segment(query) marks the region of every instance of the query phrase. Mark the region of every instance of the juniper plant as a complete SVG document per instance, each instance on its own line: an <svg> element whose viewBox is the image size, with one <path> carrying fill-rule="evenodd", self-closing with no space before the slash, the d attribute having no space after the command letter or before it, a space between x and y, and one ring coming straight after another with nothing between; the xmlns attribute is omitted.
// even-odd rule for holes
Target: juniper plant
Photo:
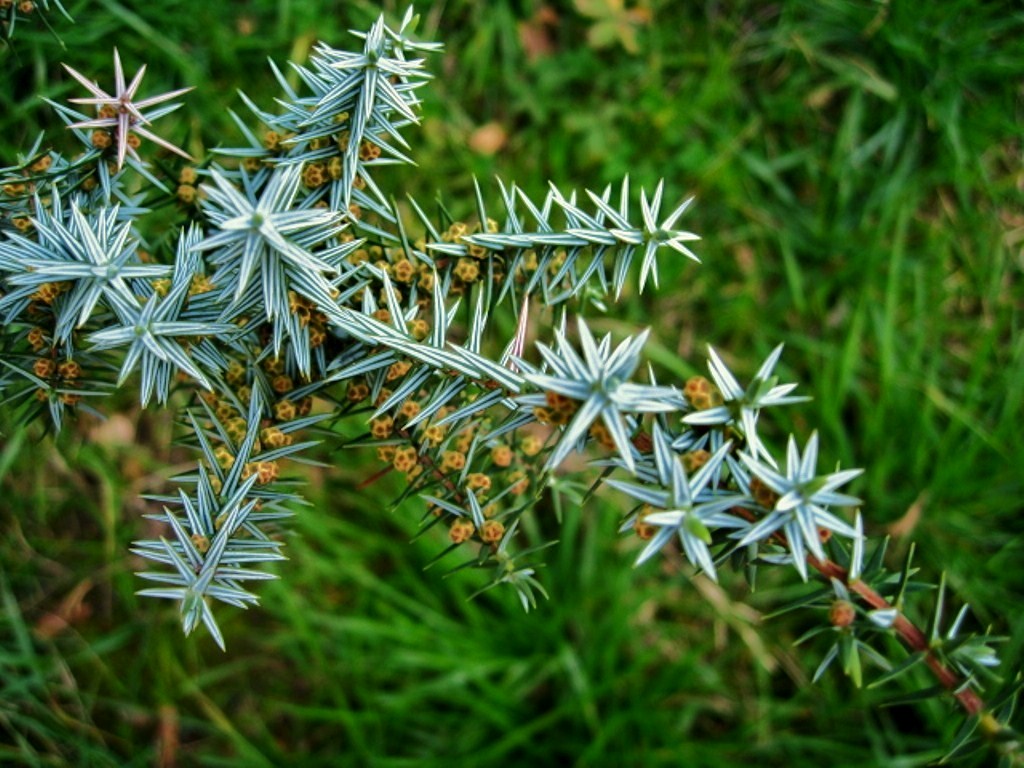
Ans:
<svg viewBox="0 0 1024 768"><path fill-rule="evenodd" d="M73 104L93 105L98 108L98 117L74 123L73 127L102 129L112 129L112 135L117 148L117 169L122 169L127 153L137 160L135 148L141 138L147 139L189 160L193 159L189 155L145 128L153 120L177 109L181 104L166 105L156 112L147 116L142 113L142 109L170 100L191 90L186 88L136 101L135 96L145 72L144 65L130 82L126 84L119 54L115 48L114 53L115 92L110 95L66 64L65 71L92 93L91 97L70 99Z"/></svg>
<svg viewBox="0 0 1024 768"><path fill-rule="evenodd" d="M924 597L910 559L895 573L886 567L886 541L866 541L857 498L842 491L861 470L819 471L818 435L776 457L764 428L770 410L804 400L774 374L783 349L777 346L744 389L715 350L708 350L708 377L666 383L642 367L647 331L622 340L595 337L583 316L595 295L615 300L629 282L657 285L660 257L697 258L690 248L698 235L679 228L692 197L664 214L665 182L634 195L628 178L615 190L568 192L553 185L540 200L501 180L490 196L477 184L468 222L383 192L374 176L380 165L410 163L404 130L418 122L419 90L429 79L424 56L439 46L414 39L415 17L410 9L395 28L378 19L353 53L317 44L308 65L293 64L301 91L274 67L285 95L276 114L242 97L263 134L236 115L245 145L218 149L197 165L179 165L188 156L147 127L186 89L135 100L144 66L128 85L115 50L115 94L108 94L69 66L65 69L92 95L71 102L99 106L97 118L53 105L85 150L69 157L35 146L18 163L0 171L1 402L23 420L42 418L58 430L67 416L135 378L140 401L182 407L182 436L198 453L194 469L174 478L178 490L149 497L166 535L136 543L133 551L152 562L142 594L175 602L187 634L202 624L223 648L218 603L247 608L259 602L254 583L273 576L261 566L284 558L274 533L302 502L281 468L340 447L373 449L383 472L403 475L406 496L425 500L425 528L444 527L449 551L469 553L463 564L488 572L481 587L510 586L528 610L544 590L536 571L544 541L525 544L519 524L578 452L597 470L592 493L606 485L629 498L622 531L646 541L639 562L678 542L694 570L716 579L727 564L753 577L759 567L785 566L821 587L797 606L824 610L819 632L832 639L817 674L836 661L860 685L864 661L880 668L883 683L922 662L969 716L954 751L982 736L1012 754L1015 742L1007 722L1017 684L995 675L997 636L967 630L967 607L943 630L947 593L940 581L928 634L910 620ZM181 231L172 247L144 251L139 226L151 205L177 202ZM553 342L525 348L527 330L554 316ZM172 154L151 167L132 135ZM502 339L491 320L500 313L514 318L515 335ZM362 414L363 431L348 431L351 414ZM895 655L889 637L901 639L908 652Z"/></svg>
<svg viewBox="0 0 1024 768"><path fill-rule="evenodd" d="M72 19L60 0L3 0L0 4L0 42L9 46L19 26L37 21L56 34L50 22L50 15L58 13L70 22Z"/></svg>

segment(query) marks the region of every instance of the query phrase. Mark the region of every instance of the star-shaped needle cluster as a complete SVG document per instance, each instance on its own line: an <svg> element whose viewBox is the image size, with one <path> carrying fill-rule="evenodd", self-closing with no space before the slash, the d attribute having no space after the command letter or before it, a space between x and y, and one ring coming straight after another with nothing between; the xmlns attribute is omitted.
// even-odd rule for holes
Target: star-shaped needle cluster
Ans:
<svg viewBox="0 0 1024 768"><path fill-rule="evenodd" d="M552 392L579 402L579 407L550 456L545 468L553 469L567 456L598 419L603 421L626 468L634 472L633 450L624 414L669 412L680 407L681 395L672 388L634 383L628 380L640 363L640 353L648 336L647 332L627 339L612 349L610 335L597 340L581 318L578 325L582 357L562 332L556 330L556 343L554 349L542 344L537 345L547 366L546 373L530 370L523 377L544 392ZM532 405L540 403L533 394L518 398L525 404Z"/></svg>
<svg viewBox="0 0 1024 768"><path fill-rule="evenodd" d="M151 132L147 127L151 122L179 108L181 104L166 104L146 115L142 110L169 101L193 89L184 88L138 100L136 95L147 67L142 66L127 85L118 50L114 49L115 93L110 94L64 63L65 70L91 93L91 97L73 98L68 101L75 104L95 105L100 114L95 118L72 123L69 128L93 128L111 131L117 148L117 164L119 171L123 166L126 155L138 160L138 156L129 138L133 133L187 159L193 159L187 153Z"/></svg>
<svg viewBox="0 0 1024 768"><path fill-rule="evenodd" d="M826 557L818 529L824 529L855 540L861 536L859 532L829 510L829 506L852 507L861 504L860 499L837 491L839 487L863 473L863 469L849 469L821 475L817 474L818 437L816 432L808 439L802 456L793 436L789 438L785 472L781 472L745 452L740 452L740 457L748 469L778 497L773 509L747 532L740 542L740 546L765 539L780 530L785 534L795 567L803 578L807 579L806 557L808 552L821 561Z"/></svg>
<svg viewBox="0 0 1024 768"><path fill-rule="evenodd" d="M662 549L674 535L678 537L688 560L695 566L701 568L712 580L717 580L715 565L709 546L712 542L712 530L723 528L747 528L746 522L727 511L743 500L739 495L715 489L714 479L732 447L731 442L724 442L698 471L688 474L672 446L670 437L655 422L652 431L655 478L660 487L608 479L607 484L650 506L653 510L644 517L644 523L660 528L637 559L638 566Z"/></svg>

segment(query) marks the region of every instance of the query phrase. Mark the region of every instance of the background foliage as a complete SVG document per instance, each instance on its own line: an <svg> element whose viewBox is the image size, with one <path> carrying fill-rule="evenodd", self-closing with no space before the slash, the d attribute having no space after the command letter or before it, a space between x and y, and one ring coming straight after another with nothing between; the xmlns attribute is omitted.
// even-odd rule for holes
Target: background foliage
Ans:
<svg viewBox="0 0 1024 768"><path fill-rule="evenodd" d="M653 323L651 353L664 368L686 375L702 369L705 343L733 352L740 376L784 340L783 375L816 398L783 414L804 435L817 426L833 460L868 469L857 485L870 531L893 533L897 559L912 537L929 572L947 569L950 586L1011 640L1002 652L1008 668L1019 668L1023 628L1020 507L1024 438L1019 427L1024 379L1021 129L1024 19L1017 4L820 2L762 3L450 2L421 7L427 31L448 46L429 93L415 171L395 171L394 180L426 200L441 188L448 204L470 210L472 176L502 175L537 194L549 179L596 189L626 173L645 186L664 175L671 198L697 193L691 225L704 235L701 267L664 263L660 292L630 298L594 327L624 334ZM771 575L751 598L739 579L691 583L680 563L654 561L634 572L635 543L615 536L620 512L614 503L565 504L556 547L542 576L553 598L525 617L512 593L490 593L467 603L479 579L423 569L440 547L429 536L407 545L417 528L418 509L386 510L389 482L359 487L375 466L341 454L332 470L311 475L311 507L296 517L286 580L264 586L262 611L220 618L231 652L224 656L205 635L183 640L172 610L138 598L129 542L150 535L137 494L157 491L185 456L171 449L167 414L137 413L127 401L125 417L72 424L55 444L33 430L7 432L0 452L0 760L6 764L448 765L461 760L477 765L718 765L753 759L769 765L920 765L939 756L957 721L946 704L880 708L894 690L857 691L836 674L807 686L820 655L790 643L814 623L807 614L763 621L763 613L797 593L790 576ZM138 4L95 0L65 3L77 24L53 19L67 50L36 24L19 25L14 46L0 52L7 81L0 93L0 165L28 147L50 114L37 95L63 100L77 89L58 62L103 80L115 43L130 72L145 61L151 92L196 84L183 109L161 121L162 136L181 137L192 153L239 139L225 111L237 86L264 105L277 93L265 58L302 60L317 38L343 47L346 28L366 27L378 5L300 0Z"/></svg>

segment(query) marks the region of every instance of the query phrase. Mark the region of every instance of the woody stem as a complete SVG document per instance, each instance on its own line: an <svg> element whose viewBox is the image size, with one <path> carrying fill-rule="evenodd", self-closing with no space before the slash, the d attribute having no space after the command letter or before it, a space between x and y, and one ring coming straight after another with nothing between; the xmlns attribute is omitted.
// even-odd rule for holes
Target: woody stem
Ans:
<svg viewBox="0 0 1024 768"><path fill-rule="evenodd" d="M829 559L820 560L809 554L806 561L827 580L836 579L845 585L849 590L874 609L899 611L891 627L912 652L922 653L926 664L940 684L953 694L959 704L968 715L980 714L985 708L984 700L972 689L965 686L962 677L947 666L931 647L926 635L895 606L869 585L859 579L850 580L848 570ZM788 542L784 534L777 532L772 538L788 549ZM737 510L752 523L757 518L748 510Z"/></svg>

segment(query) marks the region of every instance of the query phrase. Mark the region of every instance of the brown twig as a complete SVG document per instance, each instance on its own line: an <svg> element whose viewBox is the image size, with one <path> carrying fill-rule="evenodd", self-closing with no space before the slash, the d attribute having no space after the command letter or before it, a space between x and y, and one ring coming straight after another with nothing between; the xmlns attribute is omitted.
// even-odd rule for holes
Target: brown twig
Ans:
<svg viewBox="0 0 1024 768"><path fill-rule="evenodd" d="M974 690L964 685L965 681L954 671L944 664L931 647L926 635L900 611L891 626L910 650L923 654L925 662L941 685L951 692L968 715L979 715L985 708L984 702ZM809 554L807 562L827 579L835 578L874 609L885 610L897 609L872 587L860 579L850 580L847 569L828 559L820 560Z"/></svg>
<svg viewBox="0 0 1024 768"><path fill-rule="evenodd" d="M392 464L388 464L376 472L359 482L356 486L356 490L363 490L381 479L393 470Z"/></svg>
<svg viewBox="0 0 1024 768"><path fill-rule="evenodd" d="M812 555L807 555L807 563L827 579L837 579L872 608L880 610L896 610L897 614L892 627L905 645L913 652L922 652L926 664L942 686L953 694L959 704L968 715L977 715L985 710L985 702L975 691L965 685L965 680L957 673L946 665L931 647L926 635L897 608L869 585L859 579L850 580L848 570L829 559L819 560ZM783 533L777 532L771 537L789 550L788 541ZM752 522L757 520L756 516L748 510L736 508L737 512Z"/></svg>

